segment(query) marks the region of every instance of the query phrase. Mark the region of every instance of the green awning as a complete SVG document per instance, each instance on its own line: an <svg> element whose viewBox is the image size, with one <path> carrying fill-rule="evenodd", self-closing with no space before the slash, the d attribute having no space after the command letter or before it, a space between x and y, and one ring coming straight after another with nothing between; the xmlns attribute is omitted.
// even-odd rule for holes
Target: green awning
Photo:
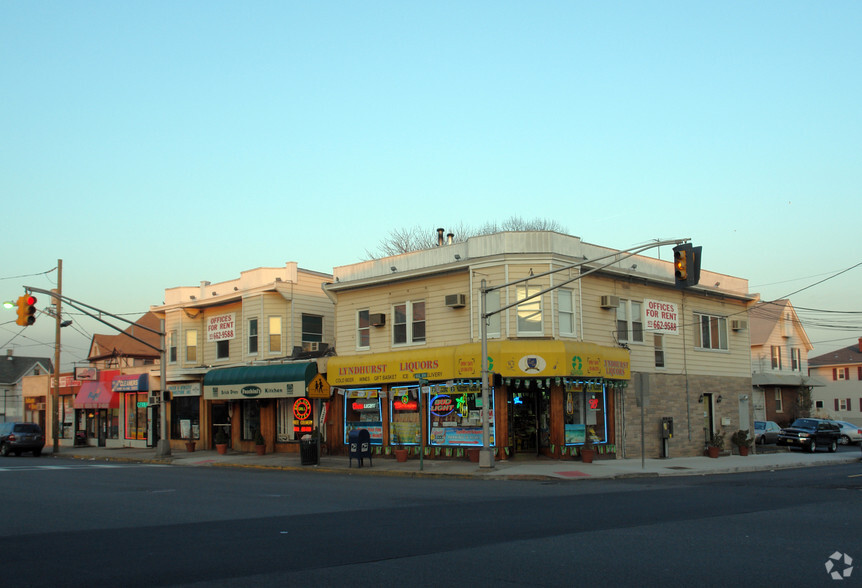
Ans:
<svg viewBox="0 0 862 588"><path fill-rule="evenodd" d="M301 363L279 364L260 366L246 366L211 370L203 377L204 397L211 400L226 399L241 399L295 397L305 396L307 386L318 372L316 362L303 362Z"/></svg>

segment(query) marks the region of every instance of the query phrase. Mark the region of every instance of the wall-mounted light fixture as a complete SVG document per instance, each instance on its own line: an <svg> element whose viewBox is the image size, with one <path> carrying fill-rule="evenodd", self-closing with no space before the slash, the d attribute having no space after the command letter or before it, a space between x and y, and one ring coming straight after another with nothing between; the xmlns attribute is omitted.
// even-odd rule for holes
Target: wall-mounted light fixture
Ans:
<svg viewBox="0 0 862 588"><path fill-rule="evenodd" d="M460 260L461 258L460 254L456 254L458 253L454 254L454 259L456 260Z"/></svg>
<svg viewBox="0 0 862 588"><path fill-rule="evenodd" d="M703 403L704 395L702 394L701 393L698 399L698 403Z"/></svg>
<svg viewBox="0 0 862 588"><path fill-rule="evenodd" d="M723 396L719 395L716 400L716 403L721 403L722 401L722 397Z"/></svg>
<svg viewBox="0 0 862 588"><path fill-rule="evenodd" d="M396 272L397 270L398 269L394 266L391 266L390 269L392 272Z"/></svg>

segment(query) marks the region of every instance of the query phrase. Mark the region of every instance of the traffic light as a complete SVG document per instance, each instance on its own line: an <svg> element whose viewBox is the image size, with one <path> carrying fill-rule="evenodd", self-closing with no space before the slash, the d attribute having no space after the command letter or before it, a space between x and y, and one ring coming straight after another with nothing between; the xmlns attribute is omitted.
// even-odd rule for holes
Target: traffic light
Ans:
<svg viewBox="0 0 862 588"><path fill-rule="evenodd" d="M35 318L36 310L35 306L37 301L36 297L29 295L19 297L17 303L17 313L18 317L15 324L22 326L28 326L35 323Z"/></svg>
<svg viewBox="0 0 862 588"><path fill-rule="evenodd" d="M701 257L702 246L695 247L688 243L674 247L674 269L675 285L681 288L693 286L698 284L700 279Z"/></svg>
<svg viewBox="0 0 862 588"><path fill-rule="evenodd" d="M674 256L674 269L675 283L677 287L683 287L688 285L688 263L692 256L692 244L682 244L673 248Z"/></svg>

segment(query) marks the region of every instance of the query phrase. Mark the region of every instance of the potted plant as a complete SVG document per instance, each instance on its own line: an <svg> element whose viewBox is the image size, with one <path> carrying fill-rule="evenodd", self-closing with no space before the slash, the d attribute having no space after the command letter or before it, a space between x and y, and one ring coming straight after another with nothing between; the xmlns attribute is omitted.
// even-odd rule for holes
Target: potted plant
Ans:
<svg viewBox="0 0 862 588"><path fill-rule="evenodd" d="M225 432L223 427L219 427L216 433L214 441L219 454L225 454L227 450L227 446L229 441L227 434Z"/></svg>
<svg viewBox="0 0 862 588"><path fill-rule="evenodd" d="M190 428L188 437L185 442L185 445L188 452L195 452L196 441L195 441L193 432Z"/></svg>
<svg viewBox="0 0 862 588"><path fill-rule="evenodd" d="M584 443L579 452L583 463L592 463L595 456L595 449L592 436L595 434L591 428L585 431L585 438Z"/></svg>
<svg viewBox="0 0 862 588"><path fill-rule="evenodd" d="M724 447L724 434L720 432L714 432L711 436L707 448L708 456L712 458L717 458Z"/></svg>
<svg viewBox="0 0 862 588"><path fill-rule="evenodd" d="M266 448L265 441L259 429L255 433L254 438L255 450L258 455L264 455Z"/></svg>
<svg viewBox="0 0 862 588"><path fill-rule="evenodd" d="M731 438L732 443L738 447L740 456L747 456L749 453L749 449L752 444L752 440L749 436L749 430L739 430L733 434Z"/></svg>

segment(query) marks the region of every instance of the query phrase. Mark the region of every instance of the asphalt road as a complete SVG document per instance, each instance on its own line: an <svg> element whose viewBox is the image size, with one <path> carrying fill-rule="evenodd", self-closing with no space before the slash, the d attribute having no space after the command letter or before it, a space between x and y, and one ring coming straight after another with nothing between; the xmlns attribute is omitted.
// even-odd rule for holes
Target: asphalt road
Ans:
<svg viewBox="0 0 862 588"><path fill-rule="evenodd" d="M227 468L199 468L48 460L23 457L1 462L0 548L4 554L1 577L14 586L468 586L620 586L836 585L824 566L836 551L862 563L862 464L715 476L545 482L428 479L340 475ZM862 585L862 567L839 585ZM843 557L831 569L846 574L847 566Z"/></svg>

